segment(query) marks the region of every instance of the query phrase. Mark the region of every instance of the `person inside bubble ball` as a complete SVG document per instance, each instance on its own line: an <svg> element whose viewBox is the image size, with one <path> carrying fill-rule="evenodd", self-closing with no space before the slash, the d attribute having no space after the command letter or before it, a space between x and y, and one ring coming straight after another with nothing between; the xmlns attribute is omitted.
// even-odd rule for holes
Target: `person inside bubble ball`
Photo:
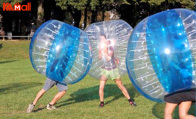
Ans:
<svg viewBox="0 0 196 119"><path fill-rule="evenodd" d="M103 63L102 67L101 68L101 76L99 89L100 103L99 107L104 107L104 88L107 80L109 76L110 76L112 80L114 80L119 89L121 90L124 95L128 100L131 106L136 106L136 104L133 99L131 99L129 94L128 93L127 89L125 87L122 83L120 75L118 70L117 65L119 62L117 58L115 58L114 53L114 46L112 42L112 41L106 39L106 35L105 34L101 34L100 37L100 43L98 47L99 49L99 58Z"/></svg>
<svg viewBox="0 0 196 119"><path fill-rule="evenodd" d="M192 115L188 114L188 112L191 106L192 102L195 102L196 100L196 90L194 89L189 89L191 90L187 90L174 93L167 95L164 97L164 101L166 101L165 111L164 118L165 119L172 119L172 114L174 110L176 107L177 105L179 108L179 115L180 119L196 119L196 117Z"/></svg>
<svg viewBox="0 0 196 119"><path fill-rule="evenodd" d="M44 86L37 94L33 102L30 104L29 105L27 109L27 113L31 113L37 102L45 93L46 92L55 85L57 86L55 87L57 87L59 91L52 100L49 104L48 103L46 107L48 110L52 110L57 108L54 106L55 103L65 95L66 91L68 88L66 84L62 84L56 81L50 80L52 79L47 78L45 82Z"/></svg>

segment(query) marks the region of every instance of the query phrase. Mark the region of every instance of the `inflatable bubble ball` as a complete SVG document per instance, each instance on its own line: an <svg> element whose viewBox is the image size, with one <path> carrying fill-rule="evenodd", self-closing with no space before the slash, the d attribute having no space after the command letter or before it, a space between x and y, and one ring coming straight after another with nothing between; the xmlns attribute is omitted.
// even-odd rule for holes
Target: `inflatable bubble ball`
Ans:
<svg viewBox="0 0 196 119"><path fill-rule="evenodd" d="M85 30L87 33L90 41L92 53L92 64L89 73L91 76L97 79L100 79L103 74L108 78L108 77L115 78L120 78L121 75L127 74L126 64L126 58L127 44L132 31L132 27L129 24L122 20L109 20L111 21L106 21L94 23L87 27Z"/></svg>
<svg viewBox="0 0 196 119"><path fill-rule="evenodd" d="M185 9L171 9L173 10L164 11L153 15L148 17L140 22L134 29L128 44L127 56L126 61L128 73L131 80L134 85L139 92L147 98L154 101L162 102L165 95L188 89L195 88L196 81L195 72L196 64L195 66L196 52L196 13L193 11Z"/></svg>
<svg viewBox="0 0 196 119"><path fill-rule="evenodd" d="M81 80L88 72L90 68L91 60L91 53L89 47L89 41L86 33L83 31L75 27L59 21L55 20L50 20L41 25L37 30L31 40L30 45L29 51L30 57L31 62L35 70L40 73L53 80L66 84L72 84L77 82Z"/></svg>

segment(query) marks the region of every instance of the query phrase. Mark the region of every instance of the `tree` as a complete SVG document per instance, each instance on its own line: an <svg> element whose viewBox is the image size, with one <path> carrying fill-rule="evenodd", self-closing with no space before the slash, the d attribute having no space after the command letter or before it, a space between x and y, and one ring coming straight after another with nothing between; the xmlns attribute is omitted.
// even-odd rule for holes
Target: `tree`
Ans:
<svg viewBox="0 0 196 119"><path fill-rule="evenodd" d="M3 26L5 31L7 32L11 32L12 30L12 19L14 12L12 11L8 11L9 13L8 15L7 12L3 12L2 8L3 9L2 7L1 9L0 12L1 10L0 14L2 14L3 20L2 18L3 24L2 23ZM9 0L2 0L4 1L0 1L0 6L3 6L3 3L11 3L11 5L13 5L18 2L19 3L23 2L21 1L23 0L11 0L13 1Z"/></svg>
<svg viewBox="0 0 196 119"><path fill-rule="evenodd" d="M87 22L88 11L90 10L92 14L91 17L91 23L96 22L97 20L97 16L99 11L103 12L102 13L102 20L104 20L104 14L106 10L114 9L117 5L118 6L122 4L127 4L129 3L125 0L56 0L56 4L62 8L70 11L73 17L75 24L75 26L79 27L79 23L81 19L81 14L83 10L84 12L84 27L86 26Z"/></svg>
<svg viewBox="0 0 196 119"><path fill-rule="evenodd" d="M20 3L25 0L1 0L0 2L0 6L3 6L3 3L11 3L13 5L16 3Z"/></svg>
<svg viewBox="0 0 196 119"><path fill-rule="evenodd" d="M119 7L117 11L118 11L121 16L121 19L124 19L126 21L133 27L139 22L143 19L149 16L150 15L163 11L168 9L179 8L185 8L194 10L195 8L195 4L194 0L127 0L127 3L128 1L130 5L124 4Z"/></svg>
<svg viewBox="0 0 196 119"><path fill-rule="evenodd" d="M98 15L97 14L97 11L101 11L102 13L102 21L104 21L105 15L105 11L116 9L121 6L121 5L126 4L128 5L129 3L125 0L99 0L101 1L95 0L91 0L91 4L90 2L92 13L92 20L90 21L94 22L96 21L96 17L94 21L94 16Z"/></svg>
<svg viewBox="0 0 196 119"><path fill-rule="evenodd" d="M16 3L18 2L23 5L27 5L27 2L31 2L31 11L19 12L21 11L3 11L2 9L4 8L0 8L1 10L0 10L1 12L0 13L3 17L2 21L5 32L12 32L13 35L27 35L28 31L29 33L28 27L29 27L31 22L33 22L33 20L37 18L37 10L38 0L7 0L3 0L5 1L0 1L0 5L3 6L3 3L11 3L12 6Z"/></svg>
<svg viewBox="0 0 196 119"><path fill-rule="evenodd" d="M67 10L71 13L73 18L74 26L79 27L79 25L81 18L81 14L82 10L86 9L85 8L86 3L87 5L87 0L55 0L57 5L61 7L62 9Z"/></svg>

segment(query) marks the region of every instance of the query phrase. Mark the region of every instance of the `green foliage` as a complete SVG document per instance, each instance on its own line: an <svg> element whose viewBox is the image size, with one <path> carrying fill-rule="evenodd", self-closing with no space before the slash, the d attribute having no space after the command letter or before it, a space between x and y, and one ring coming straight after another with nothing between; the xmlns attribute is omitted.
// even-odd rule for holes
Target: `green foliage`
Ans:
<svg viewBox="0 0 196 119"><path fill-rule="evenodd" d="M104 13L106 10L110 10L122 4L130 4L125 0L100 0L102 1L96 0L55 0L57 5L61 7L61 9L67 10L71 13L73 18L75 22L74 26L79 27L79 23L81 19L81 15L82 11L87 11L89 11L88 10L92 12L91 18L91 22L95 22L96 20L97 15L98 11L102 11L102 20L104 17ZM85 12L84 17L85 15L85 20L84 23L86 28L87 16L87 12Z"/></svg>
<svg viewBox="0 0 196 119"><path fill-rule="evenodd" d="M171 5L175 5L176 3L180 3L182 5L186 8L188 8L194 10L195 8L195 1L193 0L142 0L138 3L145 2L146 2L150 4L151 5L160 5L164 3L165 5L166 3L164 2L167 2L168 6L170 4Z"/></svg>
<svg viewBox="0 0 196 119"><path fill-rule="evenodd" d="M81 10L85 8L85 4L86 5L88 0L55 0L57 5L61 7L63 9L67 9L68 6L70 6L79 10Z"/></svg>
<svg viewBox="0 0 196 119"><path fill-rule="evenodd" d="M125 0L100 0L102 1L98 0L55 0L57 5L61 7L63 9L67 9L68 6L71 6L79 10L83 10L87 7L88 7L89 5L92 10L96 10L97 7L110 6L117 5L126 4L130 4Z"/></svg>
<svg viewBox="0 0 196 119"><path fill-rule="evenodd" d="M194 10L195 10L195 1L191 0L175 0L178 1L187 8Z"/></svg>
<svg viewBox="0 0 196 119"><path fill-rule="evenodd" d="M64 20L62 21L69 24L72 24L72 16L70 12L66 11L64 13L65 17L66 16Z"/></svg>
<svg viewBox="0 0 196 119"><path fill-rule="evenodd" d="M12 4L13 5L18 2L18 3L22 3L21 2L26 0L1 0L0 2L0 6L3 6L3 3L8 3L8 2Z"/></svg>
<svg viewBox="0 0 196 119"><path fill-rule="evenodd" d="M152 5L159 5L166 0L147 0L148 3ZM145 0L141 0L143 1Z"/></svg>
<svg viewBox="0 0 196 119"><path fill-rule="evenodd" d="M90 0L91 2L90 1L90 6L92 10L96 10L96 7L99 6L100 2L99 0Z"/></svg>

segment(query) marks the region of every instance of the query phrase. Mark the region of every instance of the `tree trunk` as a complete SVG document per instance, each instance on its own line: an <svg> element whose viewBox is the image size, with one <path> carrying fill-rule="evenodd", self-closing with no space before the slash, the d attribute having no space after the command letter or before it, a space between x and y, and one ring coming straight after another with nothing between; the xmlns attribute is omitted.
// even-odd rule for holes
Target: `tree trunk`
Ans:
<svg viewBox="0 0 196 119"><path fill-rule="evenodd" d="M168 0L165 0L165 10L169 9L168 8Z"/></svg>
<svg viewBox="0 0 196 119"><path fill-rule="evenodd" d="M87 24L87 6L84 11L84 26L82 27L86 28Z"/></svg>
<svg viewBox="0 0 196 119"><path fill-rule="evenodd" d="M105 17L105 7L103 7L102 10L102 21L104 21Z"/></svg>
<svg viewBox="0 0 196 119"><path fill-rule="evenodd" d="M9 11L9 15L7 12L3 12L2 14L3 18L2 21L2 25L4 28L5 33L13 31L12 30L12 23L13 15L12 14L14 13L10 12Z"/></svg>
<svg viewBox="0 0 196 119"><path fill-rule="evenodd" d="M92 23L93 23L97 21L97 11L92 10L91 13L92 11L91 22Z"/></svg>
<svg viewBox="0 0 196 119"><path fill-rule="evenodd" d="M81 10L76 10L74 16L73 17L75 22L74 26L78 27L79 29L79 25L81 18Z"/></svg>
<svg viewBox="0 0 196 119"><path fill-rule="evenodd" d="M73 18L75 23L74 22L74 26L78 27L79 29L79 25L81 18L81 10L76 9L71 7L70 5L68 8L68 9L71 14Z"/></svg>

